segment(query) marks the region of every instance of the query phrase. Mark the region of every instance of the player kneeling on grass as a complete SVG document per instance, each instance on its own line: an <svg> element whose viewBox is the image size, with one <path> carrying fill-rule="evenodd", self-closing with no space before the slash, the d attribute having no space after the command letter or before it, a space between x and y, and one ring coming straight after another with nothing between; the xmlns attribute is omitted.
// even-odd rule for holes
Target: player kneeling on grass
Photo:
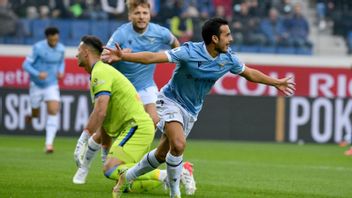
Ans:
<svg viewBox="0 0 352 198"><path fill-rule="evenodd" d="M103 49L103 45L97 37L91 36L84 36L81 40L76 57L77 57L79 66L84 68L87 72L91 74L91 81L90 88L92 100L94 104L94 108L90 116L87 124L78 141L75 152L75 157L78 162L79 168L73 180L74 183L79 184L85 183L86 178L89 166L95 154L100 148L100 141L108 145L112 138L116 138L111 147L104 166L104 173L106 177L117 181L123 171L134 165L149 151L151 143L154 137L154 125L150 117L144 110L144 108L135 89L125 76L109 65L100 61L100 55ZM137 191L143 191L153 189L166 181L166 171L157 169L156 170L142 176L132 183L128 190ZM192 167L189 167L189 163L185 163L185 169L186 173L184 179L193 182L195 190L195 185L192 174ZM82 161L78 160L80 154L84 154ZM87 150L84 151L87 146Z"/></svg>

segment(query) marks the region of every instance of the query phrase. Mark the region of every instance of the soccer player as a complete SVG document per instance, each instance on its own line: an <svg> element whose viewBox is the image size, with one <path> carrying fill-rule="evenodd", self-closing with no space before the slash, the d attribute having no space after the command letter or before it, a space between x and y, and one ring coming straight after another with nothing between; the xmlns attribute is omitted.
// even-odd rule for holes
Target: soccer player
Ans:
<svg viewBox="0 0 352 198"><path fill-rule="evenodd" d="M54 149L53 145L58 127L58 114L60 107L60 95L58 83L58 79L62 79L64 75L65 64L64 61L64 53L65 49L63 44L59 43L59 30L55 27L49 27L45 29L46 39L35 43L33 47L32 54L26 58L23 64L24 70L30 74L30 84L29 93L31 106L32 110L31 114L26 117L26 122L31 122L32 118L37 119L40 113L40 105L42 101L46 102L48 114L46 124L46 139L45 143L46 149L46 153L52 153Z"/></svg>
<svg viewBox="0 0 352 198"><path fill-rule="evenodd" d="M158 52L166 46L170 46L172 48L178 47L179 43L175 36L166 28L150 22L151 18L151 6L149 0L128 0L127 3L128 11L128 15L130 22L122 25L114 32L106 46L111 48L114 47L115 43L119 43L121 48L129 49L133 52L147 51L154 52ZM155 103L157 99L157 94L158 90L153 77L155 69L155 64L153 63L147 65L137 63L121 61L113 64L113 66L128 78L136 88L140 96L146 110L152 118L155 125L159 120ZM106 53L106 49L103 53Z"/></svg>
<svg viewBox="0 0 352 198"><path fill-rule="evenodd" d="M152 120L144 110L143 106L135 89L128 79L111 66L100 61L100 55L103 49L103 45L99 39L93 36L84 36L81 40L76 57L77 57L79 66L84 68L91 76L90 91L94 107L89 117L88 122L82 134L92 134L96 131L109 136L116 138L109 153L104 171L107 176L114 175L116 176L120 169L131 163L136 163L147 152L154 137L154 129ZM92 150L99 149L100 144L93 144ZM91 157L88 149L86 157ZM119 156L118 158L113 156Z"/></svg>
<svg viewBox="0 0 352 198"><path fill-rule="evenodd" d="M108 62L115 62L120 60L148 64L152 63L173 62L177 64L171 80L161 90L158 96L157 107L160 116L160 120L157 126L159 130L163 132L160 142L156 149L151 151L136 165L121 174L119 181L113 189L114 196L119 197L121 192L126 188L127 184L134 180L139 176L151 171L160 166L160 164L166 162L168 179L170 188L170 197L181 197L179 184L182 167L183 155L186 144L186 138L193 126L202 107L205 97L217 79L229 72L240 75L249 81L274 86L280 91L287 95L293 94L295 89L295 84L290 77L279 79L272 78L255 69L249 67L240 61L236 55L231 52L230 45L232 38L230 29L227 21L220 18L215 18L207 20L202 29L203 43L188 42L180 47L164 52L153 53L151 52L129 53L124 53L116 43L116 49L106 48L109 52L100 58Z"/></svg>
<svg viewBox="0 0 352 198"><path fill-rule="evenodd" d="M113 34L107 44L108 47L113 47L116 42L120 44L123 48L131 50L135 52L144 51L149 51L156 52L162 49L166 44L172 48L179 46L179 42L168 29L153 23L150 23L151 15L151 6L149 0L129 0L127 2L129 22L120 26ZM116 62L113 66L130 80L137 90L140 96L146 110L152 118L155 125L159 120L156 110L155 101L156 103L158 89L154 81L153 76L155 68L155 64L149 64L148 67L142 64L129 62ZM84 184L89 171L88 167L83 169L78 169L74 179L74 183ZM77 152L75 152L75 159L79 167L86 167L89 162L85 163L81 160L82 156ZM107 146L103 144L102 147L102 158L103 164L107 153ZM101 142L100 133L95 134L96 143L100 144Z"/></svg>
<svg viewBox="0 0 352 198"><path fill-rule="evenodd" d="M103 45L97 37L91 36L84 36L81 40L76 57L77 57L79 66L84 68L91 76L90 91L92 100L94 104L94 108L91 113L85 128L80 137L78 142L97 131L105 140L110 138L108 137L116 138L111 147L104 168L104 172L105 176L111 179L118 180L121 172L136 163L149 151L150 145L154 137L154 125L150 117L145 111L142 103L137 92L134 87L126 77L111 66L100 61L100 56L103 49ZM166 171L156 170L142 176L137 179L131 187L133 191L147 190L161 184L166 180ZM100 145L94 142L94 135L87 140L92 143L85 154L84 161L94 156L94 151L99 149Z"/></svg>

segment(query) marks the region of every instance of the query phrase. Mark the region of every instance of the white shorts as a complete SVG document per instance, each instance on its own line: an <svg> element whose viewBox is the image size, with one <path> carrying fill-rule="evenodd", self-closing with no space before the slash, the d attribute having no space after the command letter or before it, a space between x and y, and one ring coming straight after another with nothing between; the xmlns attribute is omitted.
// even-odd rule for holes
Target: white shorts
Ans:
<svg viewBox="0 0 352 198"><path fill-rule="evenodd" d="M138 93L143 103L143 105L154 103L156 103L157 99L158 89L156 86L150 86L152 87L148 87L139 91Z"/></svg>
<svg viewBox="0 0 352 198"><path fill-rule="evenodd" d="M60 95L59 86L57 85L52 85L48 87L44 88L39 87L32 82L30 84L29 93L31 105L32 108L39 108L42 101L60 101Z"/></svg>
<svg viewBox="0 0 352 198"><path fill-rule="evenodd" d="M164 132L165 123L173 121L176 121L182 124L184 132L185 137L187 137L192 129L195 122L196 122L197 118L184 109L182 106L171 100L162 94L161 93L158 95L158 99L156 103L158 114L160 118L160 120L157 125L157 127L163 134Z"/></svg>

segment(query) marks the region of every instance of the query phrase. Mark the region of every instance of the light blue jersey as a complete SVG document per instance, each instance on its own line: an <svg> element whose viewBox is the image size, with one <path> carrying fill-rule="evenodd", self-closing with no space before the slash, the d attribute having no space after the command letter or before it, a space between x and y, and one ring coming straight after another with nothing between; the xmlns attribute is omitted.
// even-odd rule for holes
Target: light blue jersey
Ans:
<svg viewBox="0 0 352 198"><path fill-rule="evenodd" d="M178 103L190 113L195 116L197 116L202 107L204 99L216 81L225 74L230 71L231 73L238 74L242 73L245 69L245 65L239 61L238 57L229 49L227 53L221 53L216 58L212 58L206 49L204 42L195 43L193 42L187 42L180 47L166 51L170 63L171 62L176 63L176 67L172 77L168 83L163 87L161 91L165 96Z"/></svg>
<svg viewBox="0 0 352 198"><path fill-rule="evenodd" d="M44 88L58 83L57 78L57 73L64 73L65 66L64 59L64 53L65 49L63 45L59 43L53 48L49 46L47 40L43 40L34 44L31 55L26 58L23 64L24 70L29 73L31 81L35 83L39 87ZM48 75L46 79L42 80L39 79L39 72L47 72Z"/></svg>
<svg viewBox="0 0 352 198"><path fill-rule="evenodd" d="M139 52L143 51L158 52L166 45L170 46L174 41L175 38L170 31L166 28L159 25L153 23L149 23L146 31L142 34L135 32L131 22L122 25L114 32L107 44L107 47L111 48L115 48L115 43L119 44L121 48L128 48L132 49L132 52ZM127 77L132 83L138 91L140 91L151 86L155 86L154 78L155 64L145 65L144 64L121 61L112 65Z"/></svg>

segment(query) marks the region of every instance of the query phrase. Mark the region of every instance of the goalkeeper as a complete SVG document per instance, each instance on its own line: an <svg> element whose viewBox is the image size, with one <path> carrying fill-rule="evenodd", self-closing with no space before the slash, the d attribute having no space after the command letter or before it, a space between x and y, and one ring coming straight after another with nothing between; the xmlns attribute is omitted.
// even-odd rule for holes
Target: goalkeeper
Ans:
<svg viewBox="0 0 352 198"><path fill-rule="evenodd" d="M99 140L94 140L94 135L91 139L90 136L96 131L101 133L103 142L107 143L111 142L111 138L116 138L112 144L104 168L104 172L105 176L111 179L117 180L121 171L133 165L141 159L149 150L154 137L154 124L150 117L145 111L142 103L133 85L129 82L127 78L111 66L100 61L100 55L103 49L103 44L97 37L91 36L84 36L81 40L76 57L77 57L79 66L84 68L91 76L90 91L92 100L94 104L94 108L90 115L88 122L78 141L76 151L78 152L85 147L84 142L88 142L89 146L85 154L83 161L89 161L100 147ZM132 190L137 191L150 189L160 185L166 178L166 171L157 170L142 176L132 185ZM79 170L76 174L80 174Z"/></svg>

